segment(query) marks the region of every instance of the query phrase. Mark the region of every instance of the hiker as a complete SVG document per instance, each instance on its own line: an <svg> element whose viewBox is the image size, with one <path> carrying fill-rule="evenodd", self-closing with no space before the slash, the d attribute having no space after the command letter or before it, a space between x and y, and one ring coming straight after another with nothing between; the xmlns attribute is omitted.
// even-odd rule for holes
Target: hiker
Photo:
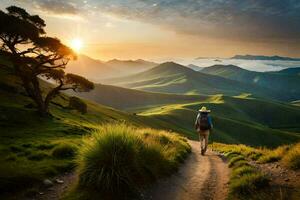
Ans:
<svg viewBox="0 0 300 200"><path fill-rule="evenodd" d="M199 112L196 119L195 126L196 131L199 133L200 145L201 150L201 154L204 155L207 149L208 143L209 133L213 126L212 124L212 120L209 114L210 112L206 107L202 107L199 111Z"/></svg>

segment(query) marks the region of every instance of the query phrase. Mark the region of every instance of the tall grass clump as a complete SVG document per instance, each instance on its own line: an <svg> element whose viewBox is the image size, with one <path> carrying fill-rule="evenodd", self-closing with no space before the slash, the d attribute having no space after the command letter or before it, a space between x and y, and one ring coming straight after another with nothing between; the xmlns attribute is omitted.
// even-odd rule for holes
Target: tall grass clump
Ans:
<svg viewBox="0 0 300 200"><path fill-rule="evenodd" d="M97 194L101 193L104 196L108 196L112 198L126 198L134 196L141 187L161 177L169 174L173 172L177 169L178 165L188 153L190 149L189 145L180 136L163 131L159 131L151 129L140 129L122 124L120 125L104 125L93 133L91 137L85 138L81 149L79 153L78 164L79 165L78 172L79 175L78 190L89 191L89 195Z"/></svg>
<svg viewBox="0 0 300 200"><path fill-rule="evenodd" d="M231 179L230 184L230 191L232 194L240 196L241 195L255 195L255 193L262 189L267 187L269 184L269 179L267 176L260 172L252 172L250 173L245 173L244 175L240 176L237 178Z"/></svg>
<svg viewBox="0 0 300 200"><path fill-rule="evenodd" d="M299 144L295 144L292 148L291 146L290 150L283 156L282 161L283 165L284 165L289 168L292 169L296 170L300 169L300 143L297 143Z"/></svg>
<svg viewBox="0 0 300 200"><path fill-rule="evenodd" d="M263 154L258 160L259 163L265 163L276 162L280 160L281 160L285 153L289 150L290 146L288 145L282 145L284 146L280 146L273 150L264 150L264 152Z"/></svg>
<svg viewBox="0 0 300 200"><path fill-rule="evenodd" d="M52 156L59 159L73 158L76 155L78 148L75 144L69 143L62 143L56 146L55 147L52 152Z"/></svg>

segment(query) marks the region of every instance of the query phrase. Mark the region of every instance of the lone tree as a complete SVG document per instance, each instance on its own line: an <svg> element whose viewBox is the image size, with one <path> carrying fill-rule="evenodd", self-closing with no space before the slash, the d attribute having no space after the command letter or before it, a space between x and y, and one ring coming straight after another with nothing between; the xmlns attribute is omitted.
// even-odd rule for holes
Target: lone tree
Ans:
<svg viewBox="0 0 300 200"><path fill-rule="evenodd" d="M27 93L33 100L36 104L39 112L42 116L47 116L49 113L49 105L52 99L63 90L71 89L77 92L85 91L89 91L94 88L94 84L83 77L73 74L66 74L64 70L70 59L76 59L76 54L68 47L61 43L60 39L49 37L47 37L44 28L46 25L43 19L42 19L37 15L31 15L21 8L15 6L6 7L7 12L0 11L0 55L8 59L12 64L16 75L21 79L23 86ZM55 83L55 87L42 91L40 85L40 78L45 78Z"/></svg>

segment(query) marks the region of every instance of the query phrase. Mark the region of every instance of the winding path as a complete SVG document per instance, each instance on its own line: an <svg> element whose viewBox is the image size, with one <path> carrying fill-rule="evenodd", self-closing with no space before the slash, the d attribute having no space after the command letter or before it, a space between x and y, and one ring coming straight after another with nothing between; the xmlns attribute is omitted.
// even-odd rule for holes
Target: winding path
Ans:
<svg viewBox="0 0 300 200"><path fill-rule="evenodd" d="M222 200L226 199L228 190L229 170L225 162L215 153L211 151L208 151L205 156L201 156L200 151L199 142L193 141L189 141L192 148L192 153L181 167L178 172L170 177L161 180L155 183L154 185L143 192L141 199L146 200ZM65 182L62 184L53 186L47 190L36 199L40 200L52 200L59 199L63 193L67 190L76 177L73 173L59 177Z"/></svg>
<svg viewBox="0 0 300 200"><path fill-rule="evenodd" d="M175 200L213 200L211 199L221 200L226 199L228 191L229 170L225 162L215 153L211 151L208 151L205 156L201 156L200 151L199 142L189 141L192 148L192 153L181 168L178 173L168 178L162 180L157 183L151 188L143 195L145 200L166 200L170 199Z"/></svg>

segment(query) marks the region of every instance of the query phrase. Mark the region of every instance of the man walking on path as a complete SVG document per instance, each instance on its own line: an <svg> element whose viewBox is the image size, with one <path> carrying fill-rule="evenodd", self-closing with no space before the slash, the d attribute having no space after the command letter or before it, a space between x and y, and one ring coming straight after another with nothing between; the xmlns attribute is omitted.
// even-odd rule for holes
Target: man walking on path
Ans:
<svg viewBox="0 0 300 200"><path fill-rule="evenodd" d="M209 114L210 112L206 107L202 107L199 111L198 115L197 116L195 124L195 128L199 134L201 153L203 155L204 155L207 149L208 144L208 140L210 132L213 126L212 124L212 120Z"/></svg>

